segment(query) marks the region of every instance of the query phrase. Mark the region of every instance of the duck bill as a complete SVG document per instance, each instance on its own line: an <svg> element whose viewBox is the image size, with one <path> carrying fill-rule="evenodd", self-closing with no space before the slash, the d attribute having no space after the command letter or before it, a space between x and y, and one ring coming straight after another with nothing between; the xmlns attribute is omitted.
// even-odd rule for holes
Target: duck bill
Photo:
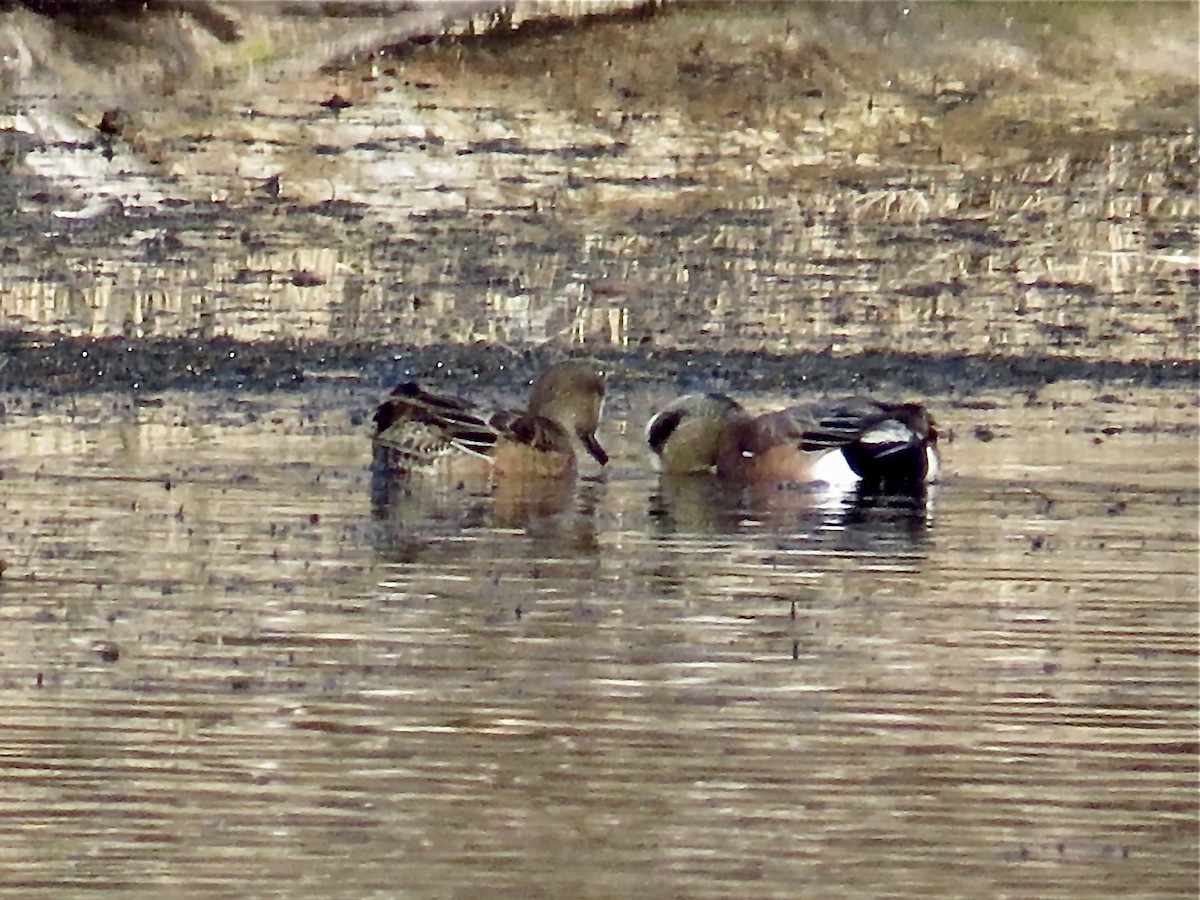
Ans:
<svg viewBox="0 0 1200 900"><path fill-rule="evenodd" d="M602 466L606 465L609 459L608 454L600 444L594 434L590 432L579 433L580 441L589 454Z"/></svg>

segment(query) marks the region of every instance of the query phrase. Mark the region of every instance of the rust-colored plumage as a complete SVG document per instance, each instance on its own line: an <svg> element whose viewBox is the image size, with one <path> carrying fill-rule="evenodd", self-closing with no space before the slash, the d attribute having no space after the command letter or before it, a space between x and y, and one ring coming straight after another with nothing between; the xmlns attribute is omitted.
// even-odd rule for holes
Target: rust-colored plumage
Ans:
<svg viewBox="0 0 1200 900"><path fill-rule="evenodd" d="M938 471L937 432L932 415L919 403L891 403L859 398L804 407L796 406L754 416L726 395L709 393L682 395L656 414L647 425L647 439L659 468L666 473L714 472L723 479L748 483L784 482L801 483L821 480L830 456L837 454L862 486L888 490L913 488L935 479Z"/></svg>

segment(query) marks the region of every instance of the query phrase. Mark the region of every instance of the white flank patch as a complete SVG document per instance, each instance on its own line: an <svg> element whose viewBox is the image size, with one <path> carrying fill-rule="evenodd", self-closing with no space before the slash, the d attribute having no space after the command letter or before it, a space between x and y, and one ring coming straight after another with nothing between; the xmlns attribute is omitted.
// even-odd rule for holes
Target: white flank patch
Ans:
<svg viewBox="0 0 1200 900"><path fill-rule="evenodd" d="M926 446L927 473L925 478L926 482L930 482L935 481L940 473L940 461L937 453L933 448Z"/></svg>
<svg viewBox="0 0 1200 900"><path fill-rule="evenodd" d="M813 464L811 470L811 476L813 481L821 482L834 489L851 489L859 482L859 477L850 467L841 449L835 449L824 452Z"/></svg>

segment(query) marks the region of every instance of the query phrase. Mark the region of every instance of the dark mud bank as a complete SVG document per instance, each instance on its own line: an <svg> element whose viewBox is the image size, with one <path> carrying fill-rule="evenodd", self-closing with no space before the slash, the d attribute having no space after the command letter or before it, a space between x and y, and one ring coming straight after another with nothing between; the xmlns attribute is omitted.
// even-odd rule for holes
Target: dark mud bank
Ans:
<svg viewBox="0 0 1200 900"><path fill-rule="evenodd" d="M433 383L470 383L478 379L501 385L529 378L551 351L516 351L492 344L411 345L391 343L292 340L242 341L226 338L205 339L163 338L136 340L47 335L11 331L0 333L0 390L44 390L56 393L88 391L241 390L301 389L307 381L334 378L359 379L372 391L403 377L418 377ZM1200 380L1200 361L1183 359L1132 362L1076 359L1043 355L976 355L952 352L940 354L882 351L777 353L661 349L650 347L624 352L597 346L588 354L605 364L613 385L659 382L691 388L715 384L736 390L788 391L793 390L837 391L891 389L930 394L965 393L990 389L1029 390L1064 380L1146 387L1195 386Z"/></svg>

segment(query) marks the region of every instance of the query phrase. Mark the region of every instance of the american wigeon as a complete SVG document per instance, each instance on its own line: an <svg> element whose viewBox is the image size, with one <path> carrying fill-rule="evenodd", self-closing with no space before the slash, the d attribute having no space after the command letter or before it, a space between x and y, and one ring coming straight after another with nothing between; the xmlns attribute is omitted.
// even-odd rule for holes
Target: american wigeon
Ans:
<svg viewBox="0 0 1200 900"><path fill-rule="evenodd" d="M602 466L609 457L595 435L606 393L602 376L582 362L570 360L549 365L534 382L527 409L486 413L464 398L432 394L413 382L400 383L381 404L374 415L376 430L372 438L377 466L393 473L407 475L422 471L473 464L500 478L517 479L569 476L576 472L576 442Z"/></svg>
<svg viewBox="0 0 1200 900"><path fill-rule="evenodd" d="M697 393L682 396L674 400L651 418L646 427L646 439L653 453L654 465L661 471L674 474L684 474L714 471L721 444L730 428L750 418L748 414L738 402L721 393Z"/></svg>
<svg viewBox="0 0 1200 900"><path fill-rule="evenodd" d="M709 393L680 396L651 418L645 433L658 467L665 473L715 472L722 479L750 483L778 482L801 483L833 480L838 462L865 488L889 490L912 489L935 479L938 473L937 432L933 417L918 403L889 403L860 398L806 407L798 406L754 416L726 395Z"/></svg>

